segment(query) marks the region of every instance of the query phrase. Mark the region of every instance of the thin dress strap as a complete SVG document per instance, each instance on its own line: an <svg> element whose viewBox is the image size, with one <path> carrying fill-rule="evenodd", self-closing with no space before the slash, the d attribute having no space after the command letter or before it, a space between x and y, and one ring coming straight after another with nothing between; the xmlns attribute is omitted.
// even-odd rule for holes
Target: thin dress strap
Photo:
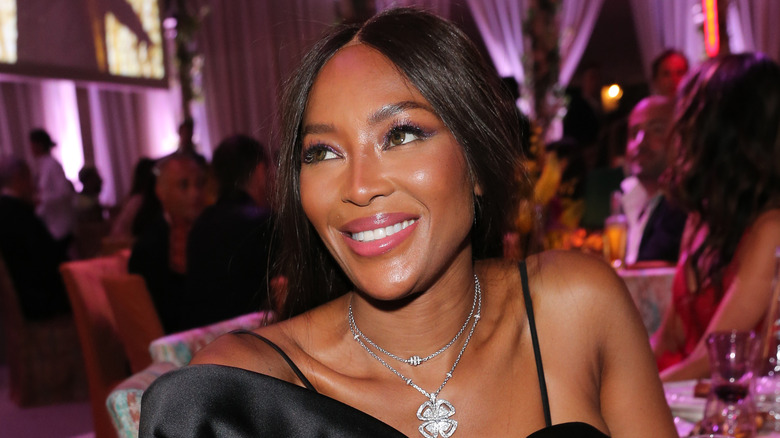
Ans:
<svg viewBox="0 0 780 438"><path fill-rule="evenodd" d="M546 382L544 375L542 360L535 323L532 300L530 294L530 290L528 284L528 275L525 260L518 263L521 276L522 287L527 316L529 323L539 383L546 426L549 427L552 425L550 411Z"/></svg>
<svg viewBox="0 0 780 438"><path fill-rule="evenodd" d="M254 332L241 329L232 331L231 334L249 334L264 342L276 351L287 363L298 378L299 378L306 388L312 391L317 392L314 387L297 366L281 348L268 339Z"/></svg>

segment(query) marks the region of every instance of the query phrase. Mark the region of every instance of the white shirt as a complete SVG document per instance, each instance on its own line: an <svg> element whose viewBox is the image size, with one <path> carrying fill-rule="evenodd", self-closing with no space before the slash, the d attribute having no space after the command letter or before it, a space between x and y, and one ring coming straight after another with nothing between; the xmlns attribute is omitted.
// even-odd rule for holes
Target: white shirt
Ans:
<svg viewBox="0 0 780 438"><path fill-rule="evenodd" d="M638 254L642 239L643 234L649 219L660 201L662 195L659 191L650 196L635 176L630 176L621 181L621 189L623 193L621 201L624 214L625 214L628 228L626 248L626 264L630 265L637 262Z"/></svg>
<svg viewBox="0 0 780 438"><path fill-rule="evenodd" d="M38 191L39 204L37 205L36 212L46 225L53 237L57 240L61 239L73 232L75 218L74 205L74 190L71 182L66 178L62 166L51 155L44 155L34 159L35 173L35 179Z"/></svg>

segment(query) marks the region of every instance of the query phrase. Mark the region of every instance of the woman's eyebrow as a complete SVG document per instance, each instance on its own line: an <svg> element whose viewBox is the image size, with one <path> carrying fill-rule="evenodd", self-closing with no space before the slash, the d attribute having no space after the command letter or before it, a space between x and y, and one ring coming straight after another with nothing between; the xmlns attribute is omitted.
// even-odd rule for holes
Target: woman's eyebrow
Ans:
<svg viewBox="0 0 780 438"><path fill-rule="evenodd" d="M398 114L411 109L421 109L435 114L433 108L427 105L414 101L404 101L385 105L370 115L368 120L369 124L374 125L382 122ZM303 126L301 135L305 136L309 134L321 134L334 132L335 128L333 124L324 123L320 124L307 124Z"/></svg>
<svg viewBox="0 0 780 438"><path fill-rule="evenodd" d="M318 134L329 133L335 131L335 127L331 124L308 124L303 127L301 137L305 136L309 134Z"/></svg>
<svg viewBox="0 0 780 438"><path fill-rule="evenodd" d="M405 111L412 109L422 109L435 114L433 110L430 106L414 101L403 101L397 103L389 104L384 106L372 114L370 116L368 120L370 124L374 125Z"/></svg>

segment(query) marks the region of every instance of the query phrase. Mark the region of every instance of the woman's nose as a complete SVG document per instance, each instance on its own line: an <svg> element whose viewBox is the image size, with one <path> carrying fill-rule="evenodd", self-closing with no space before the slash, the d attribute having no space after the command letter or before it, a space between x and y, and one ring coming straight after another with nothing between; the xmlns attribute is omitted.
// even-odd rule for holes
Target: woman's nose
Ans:
<svg viewBox="0 0 780 438"><path fill-rule="evenodd" d="M342 202L351 203L358 206L367 206L376 198L389 195L393 189L392 183L388 178L386 166L384 164L382 158L373 152L366 154L360 154L355 156L349 160L343 184L342 195Z"/></svg>

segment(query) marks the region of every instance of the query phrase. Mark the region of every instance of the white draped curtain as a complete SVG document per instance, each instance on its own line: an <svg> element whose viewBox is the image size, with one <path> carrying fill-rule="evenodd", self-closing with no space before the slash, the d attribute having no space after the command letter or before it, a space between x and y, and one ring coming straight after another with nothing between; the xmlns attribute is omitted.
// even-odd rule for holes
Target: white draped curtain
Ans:
<svg viewBox="0 0 780 438"><path fill-rule="evenodd" d="M774 0L732 0L729 6L727 18L728 22L730 50L735 53L746 52L763 52L776 61L780 63L780 26L776 23L780 16L780 1Z"/></svg>
<svg viewBox="0 0 780 438"><path fill-rule="evenodd" d="M252 0L201 0L208 4L210 11L204 20L198 41L204 58L203 79L205 115L208 122L209 139L201 139L213 150L222 138L237 133L253 135L273 151L279 147L273 143L280 87L305 52L327 28L336 22L336 2L311 0L262 1Z"/></svg>
<svg viewBox="0 0 780 438"><path fill-rule="evenodd" d="M692 67L698 64L705 56L701 27L701 0L631 0L631 6L634 25L636 32L645 74L649 82L651 75L651 68L652 60L663 51L670 48L677 49L686 55Z"/></svg>
<svg viewBox="0 0 780 438"><path fill-rule="evenodd" d="M603 4L604 0L564 0L561 5L561 19L559 44L561 56L559 79L559 84L563 87L569 84L577 68L589 41Z"/></svg>
<svg viewBox="0 0 780 438"><path fill-rule="evenodd" d="M498 74L503 77L513 76L519 84L524 84L527 75L523 61L524 56L528 50L529 44L523 33L523 25L531 1L525 0L468 0L468 4ZM561 2L559 36L560 67L558 83L562 87L568 85L586 48L604 0L565 0ZM531 113L530 104L522 101L521 106L526 113Z"/></svg>

